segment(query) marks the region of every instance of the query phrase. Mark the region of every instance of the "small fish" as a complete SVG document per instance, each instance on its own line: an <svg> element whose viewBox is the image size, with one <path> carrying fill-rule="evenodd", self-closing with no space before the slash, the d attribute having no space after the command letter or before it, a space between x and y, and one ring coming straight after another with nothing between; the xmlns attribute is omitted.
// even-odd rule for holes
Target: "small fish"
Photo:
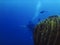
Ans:
<svg viewBox="0 0 60 45"><path fill-rule="evenodd" d="M48 11L41 11L40 13L42 14Z"/></svg>

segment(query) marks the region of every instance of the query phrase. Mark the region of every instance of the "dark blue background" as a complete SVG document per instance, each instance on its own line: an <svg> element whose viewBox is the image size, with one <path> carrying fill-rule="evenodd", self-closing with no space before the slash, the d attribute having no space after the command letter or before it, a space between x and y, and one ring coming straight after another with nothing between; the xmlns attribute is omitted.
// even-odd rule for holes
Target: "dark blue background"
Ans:
<svg viewBox="0 0 60 45"><path fill-rule="evenodd" d="M33 17L34 17L37 9L36 9L37 4L40 1L41 2L41 8L39 7L39 11L38 12L42 11L42 10L45 10L49 12L44 13L44 14L41 14L39 13L39 15L37 16L37 18L32 22L35 23L38 20L39 17L42 20L48 17L48 16L50 16L50 15L54 15L54 14L60 14L60 1L58 0L56 1L56 0L46 0L44 1L44 0L0 0L0 45L34 45L34 41L33 41L33 34L32 31L30 31L30 29L27 28L27 27L23 27L26 26L29 23L29 21L31 21ZM35 22L34 21L35 21Z"/></svg>

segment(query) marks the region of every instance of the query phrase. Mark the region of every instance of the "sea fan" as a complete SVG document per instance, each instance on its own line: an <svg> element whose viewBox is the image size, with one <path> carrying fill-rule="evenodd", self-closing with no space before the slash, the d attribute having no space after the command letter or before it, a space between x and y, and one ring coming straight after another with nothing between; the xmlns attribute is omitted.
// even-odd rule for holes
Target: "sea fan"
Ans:
<svg viewBox="0 0 60 45"><path fill-rule="evenodd" d="M60 17L56 15L52 16L51 16L47 18L47 19L43 21L38 24L37 25L34 32L34 41L35 45L60 45Z"/></svg>

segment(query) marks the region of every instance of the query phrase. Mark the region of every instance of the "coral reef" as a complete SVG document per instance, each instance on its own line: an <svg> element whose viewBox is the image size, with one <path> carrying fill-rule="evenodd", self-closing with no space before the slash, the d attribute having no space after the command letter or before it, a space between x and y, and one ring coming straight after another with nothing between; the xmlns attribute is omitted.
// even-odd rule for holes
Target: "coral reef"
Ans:
<svg viewBox="0 0 60 45"><path fill-rule="evenodd" d="M60 17L56 15L52 16L49 16L48 18L41 22L37 24L36 28L35 26L34 37L34 41L35 45L60 45Z"/></svg>

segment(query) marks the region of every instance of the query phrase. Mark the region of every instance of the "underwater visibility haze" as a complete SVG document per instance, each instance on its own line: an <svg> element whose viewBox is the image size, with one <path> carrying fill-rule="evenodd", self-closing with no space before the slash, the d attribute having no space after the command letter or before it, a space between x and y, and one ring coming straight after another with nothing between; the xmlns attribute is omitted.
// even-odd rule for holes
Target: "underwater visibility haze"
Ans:
<svg viewBox="0 0 60 45"><path fill-rule="evenodd" d="M53 15L57 15L56 14L60 16L60 0L0 0L0 45L34 45L33 34L35 26L39 23L37 22L40 22L47 18L48 17Z"/></svg>

